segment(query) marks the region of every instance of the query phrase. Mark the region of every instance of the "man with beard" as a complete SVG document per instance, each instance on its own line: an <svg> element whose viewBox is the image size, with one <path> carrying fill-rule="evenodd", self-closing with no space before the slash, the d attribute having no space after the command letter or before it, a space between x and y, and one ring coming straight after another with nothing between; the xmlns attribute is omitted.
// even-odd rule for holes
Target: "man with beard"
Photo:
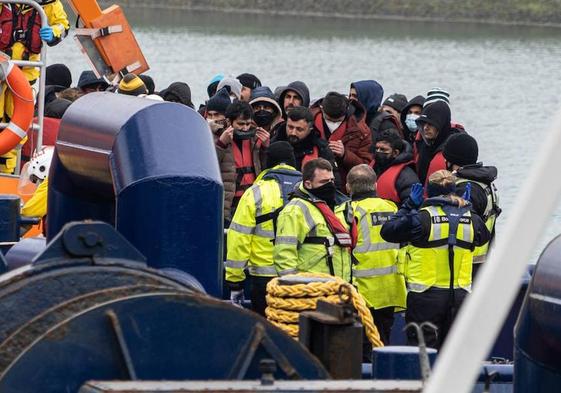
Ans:
<svg viewBox="0 0 561 393"><path fill-rule="evenodd" d="M251 94L250 104L254 112L254 121L256 125L271 134L272 129L281 119L281 109L276 101L272 92L269 87L263 86L254 89Z"/></svg>
<svg viewBox="0 0 561 393"><path fill-rule="evenodd" d="M293 146L296 160L296 169L301 170L308 161L319 158L323 158L330 162L334 169L336 180L336 184L340 184L336 164L335 158L326 141L322 139L313 127L313 117L311 111L307 108L300 106L294 108L289 112L285 126L280 128L278 134L274 137L272 141L287 141Z"/></svg>
<svg viewBox="0 0 561 393"><path fill-rule="evenodd" d="M295 107L299 106L308 107L310 103L310 95L309 90L307 86L304 82L299 81L295 81L290 83L279 92L279 98L278 102L282 109L283 116L286 120L287 111Z"/></svg>
<svg viewBox="0 0 561 393"><path fill-rule="evenodd" d="M348 199L336 189L334 182L334 176L331 164L326 159L313 159L304 165L302 183L292 195L290 202L284 207L278 217L275 244L273 253L274 265L278 274L283 275L300 272L324 273L340 277L346 281L351 281L351 248L352 244L350 230L345 217L346 207Z"/></svg>
<svg viewBox="0 0 561 393"><path fill-rule="evenodd" d="M413 184L420 182L415 170L411 145L404 141L393 130L385 130L376 138L375 153L375 157L373 163L373 167L378 178L377 183L377 193L378 197L390 200L400 205L408 198Z"/></svg>

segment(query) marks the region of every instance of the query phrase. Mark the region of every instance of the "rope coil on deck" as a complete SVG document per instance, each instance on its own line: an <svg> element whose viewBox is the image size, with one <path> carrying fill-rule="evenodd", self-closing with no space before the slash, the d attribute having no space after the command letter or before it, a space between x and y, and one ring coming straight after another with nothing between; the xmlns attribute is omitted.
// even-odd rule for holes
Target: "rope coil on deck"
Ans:
<svg viewBox="0 0 561 393"><path fill-rule="evenodd" d="M365 330L368 339L374 347L382 347L383 345L371 314L362 296L357 292L356 288L340 278L320 273L298 273L272 279L267 285L267 293L266 300L268 306L265 311L268 320L273 324L292 336L297 338L299 330L298 322L300 311L315 311L318 299L331 303L339 303L343 301L350 301L357 311ZM283 284L280 280L291 280L292 284Z"/></svg>

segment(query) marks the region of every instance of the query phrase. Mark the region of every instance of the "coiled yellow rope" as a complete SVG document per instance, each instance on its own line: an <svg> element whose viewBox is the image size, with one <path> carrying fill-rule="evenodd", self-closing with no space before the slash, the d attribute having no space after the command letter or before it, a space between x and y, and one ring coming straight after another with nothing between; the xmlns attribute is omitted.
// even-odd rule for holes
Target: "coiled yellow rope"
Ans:
<svg viewBox="0 0 561 393"><path fill-rule="evenodd" d="M292 336L297 337L299 332L298 325L299 313L303 311L314 311L318 300L323 300L332 303L338 303L342 301L351 301L358 313L364 327L368 339L374 347L382 347L383 345L371 314L363 298L352 285L340 278L320 273L298 273L281 277L294 282L303 282L289 285L283 285L278 277L271 280L267 285L267 294L266 299L268 306L265 311L268 320ZM342 293L350 293L350 299L342 299ZM305 278L320 279L320 281L310 281Z"/></svg>

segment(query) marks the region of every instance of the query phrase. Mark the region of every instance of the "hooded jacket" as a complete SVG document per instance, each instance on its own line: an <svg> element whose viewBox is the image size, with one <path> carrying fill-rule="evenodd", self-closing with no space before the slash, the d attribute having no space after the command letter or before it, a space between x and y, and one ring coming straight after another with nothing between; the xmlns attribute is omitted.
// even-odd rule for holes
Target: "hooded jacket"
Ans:
<svg viewBox="0 0 561 393"><path fill-rule="evenodd" d="M401 124L393 115L385 111L381 111L376 114L376 116L367 124L371 131L373 144L375 144L376 138L384 131L390 129L396 130L398 135L403 139L404 138Z"/></svg>
<svg viewBox="0 0 561 393"><path fill-rule="evenodd" d="M314 127L320 136L328 141L332 141L341 140L345 148L345 152L343 157L336 157L341 177L341 181L343 185L346 183L346 176L349 170L353 167L360 164L369 164L372 160L371 148L372 142L371 132L365 122L366 114L363 107L358 103L351 101L349 104L349 110L345 120L341 126L327 137L326 132L328 129L323 118L323 114L320 108L321 100L318 100L311 109L314 119ZM344 133L339 132L345 127Z"/></svg>
<svg viewBox="0 0 561 393"><path fill-rule="evenodd" d="M192 108L194 108L191 99L191 90L187 83L181 82L174 82L166 89L160 92L160 96L166 101L174 100Z"/></svg>
<svg viewBox="0 0 561 393"><path fill-rule="evenodd" d="M416 131L412 132L408 128L406 124L406 119L407 113L411 107L415 106L419 106L422 108L425 101L425 97L418 95L410 100L407 104L402 110L400 118L403 130L405 140L411 143L413 143L415 139Z"/></svg>
<svg viewBox="0 0 561 393"><path fill-rule="evenodd" d="M289 84L280 91L278 97L278 102L283 112L283 116L286 117L286 113L284 113L284 98L286 94L289 90L295 91L303 100L302 106L307 107L310 105L310 95L309 90L307 86L304 82L298 81L294 81Z"/></svg>
<svg viewBox="0 0 561 393"><path fill-rule="evenodd" d="M400 173L397 177L394 185L400 200L394 202L401 205L410 195L412 184L419 183L419 179L415 170L414 169L412 146L404 140L405 149L389 164L383 167L374 163L374 169L378 178L378 185L377 187L378 193L386 194L385 190L380 190L380 185L383 184L380 179L391 167L411 162L410 165L404 166Z"/></svg>
<svg viewBox="0 0 561 393"><path fill-rule="evenodd" d="M378 108L380 107L384 93L382 86L376 81L372 80L361 80L363 81L358 81L351 84L351 88L355 88L359 103L366 109L366 123L369 124L375 118L378 113Z"/></svg>
<svg viewBox="0 0 561 393"><path fill-rule="evenodd" d="M492 166L484 166L481 163L465 166L459 169L455 173L459 179L465 179L483 183L490 186L492 182L496 181L498 171L496 167ZM488 197L485 191L481 186L476 183L472 183L471 188L471 195L470 202L472 203L473 211L481 217L484 217L487 206ZM467 183L462 182L456 185L456 194L460 196L464 194Z"/></svg>
<svg viewBox="0 0 561 393"><path fill-rule="evenodd" d="M432 170L428 171L432 161L436 156L440 156L446 141L453 134L459 132L459 130L451 128L451 114L449 106L445 103L440 101L432 104L424 108L422 113L417 122L420 128L425 123L433 125L438 131L437 137L430 145L426 143L422 137L422 131L418 132L415 142L417 173L421 182L425 183L434 170L446 169L443 165L436 167L434 164ZM442 164L445 162L442 158Z"/></svg>

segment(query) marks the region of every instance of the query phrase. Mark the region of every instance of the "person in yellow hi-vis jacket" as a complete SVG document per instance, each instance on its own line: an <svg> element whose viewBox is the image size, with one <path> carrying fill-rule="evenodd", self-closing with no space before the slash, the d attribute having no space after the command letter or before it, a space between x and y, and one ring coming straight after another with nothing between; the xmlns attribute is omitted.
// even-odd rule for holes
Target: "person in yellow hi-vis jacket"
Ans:
<svg viewBox="0 0 561 393"><path fill-rule="evenodd" d="M296 162L292 146L287 142L274 142L269 146L267 154L266 169L258 176L255 182L242 196L227 233L227 258L225 262L226 282L231 292L231 302L238 304L244 300L243 289L246 276L244 269L248 270L251 289L251 298L252 310L264 316L266 306L266 285L277 273L273 264L273 244L275 236L275 227L277 215L287 201L290 194L301 179L301 173L294 168Z"/></svg>
<svg viewBox="0 0 561 393"><path fill-rule="evenodd" d="M41 48L44 42L51 46L58 44L66 36L70 26L67 15L60 0L42 0L41 4L48 20L48 26L41 27L41 20L38 12L31 6L19 4L0 4L0 50L10 56L12 60L18 60L39 61ZM11 92L7 84L3 82L0 94L0 116L6 123L13 115L14 107ZM0 173L13 173L16 163L16 151L13 150L0 157ZM35 67L22 67L22 71L30 83L34 83L39 76L39 69Z"/></svg>
<svg viewBox="0 0 561 393"><path fill-rule="evenodd" d="M364 298L371 312L383 343L388 345L394 320L394 311L405 309L406 291L404 277L398 273L397 263L399 244L387 242L380 236L381 226L391 218L397 211L397 207L394 202L376 197L376 174L370 166L363 164L354 167L348 172L346 188L351 197L351 203L357 238L356 244L353 250L353 278L359 292Z"/></svg>
<svg viewBox="0 0 561 393"><path fill-rule="evenodd" d="M333 166L327 160L319 158L308 161L303 167L303 180L288 204L283 209L278 217L274 253L274 264L279 275L301 272L324 273L339 277L350 282L351 278L351 254L352 240L345 214L348 200L343 194L337 192L334 182Z"/></svg>

